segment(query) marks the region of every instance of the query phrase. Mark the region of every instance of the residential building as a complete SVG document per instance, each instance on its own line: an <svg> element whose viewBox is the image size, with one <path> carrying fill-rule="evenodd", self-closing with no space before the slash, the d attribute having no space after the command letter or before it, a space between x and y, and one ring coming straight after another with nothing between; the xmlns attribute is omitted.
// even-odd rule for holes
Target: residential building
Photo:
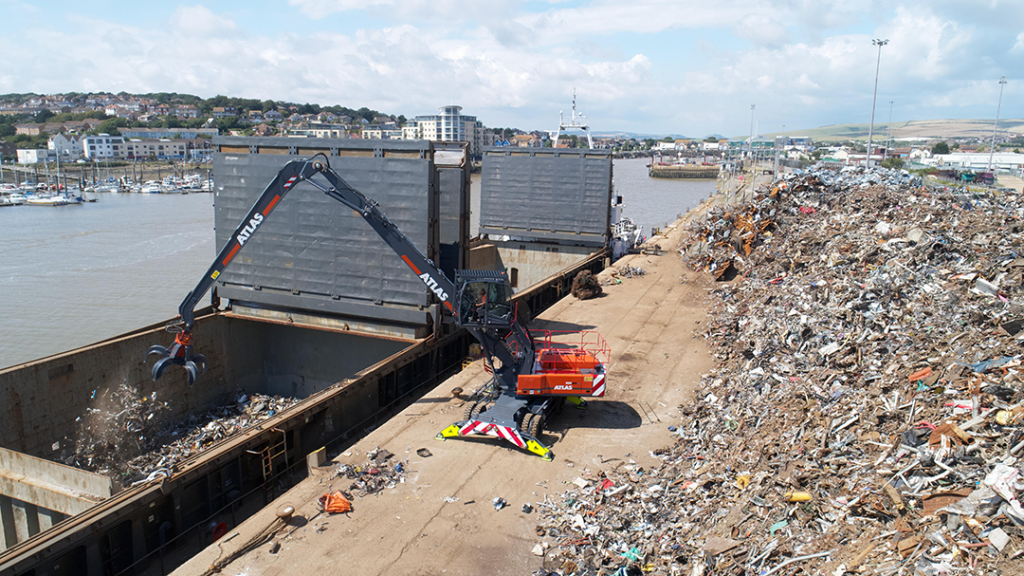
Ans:
<svg viewBox="0 0 1024 576"><path fill-rule="evenodd" d="M235 108L230 106L225 107L213 107L212 111L213 117L218 118L232 117L237 116Z"/></svg>
<svg viewBox="0 0 1024 576"><path fill-rule="evenodd" d="M128 139L174 139L178 138L187 139L191 139L196 138L199 134L204 134L212 137L218 135L218 128L182 128L122 128L119 130L122 136Z"/></svg>
<svg viewBox="0 0 1024 576"><path fill-rule="evenodd" d="M291 128L287 128L287 136L292 137L331 138L345 138L349 137L346 127L342 125L303 121L295 123Z"/></svg>
<svg viewBox="0 0 1024 576"><path fill-rule="evenodd" d="M86 159L93 160L99 160L125 157L125 140L123 136L113 136L103 133L95 136L84 136L81 140L83 155Z"/></svg>
<svg viewBox="0 0 1024 576"><path fill-rule="evenodd" d="M909 159L913 162L924 163L925 159L931 158L932 154L928 148L914 148L909 154Z"/></svg>
<svg viewBox="0 0 1024 576"><path fill-rule="evenodd" d="M188 146L186 140L155 139L151 140L131 139L124 144L126 150L125 157L129 159L179 160L185 157Z"/></svg>
<svg viewBox="0 0 1024 576"><path fill-rule="evenodd" d="M276 110L269 110L263 114L264 120L269 121L275 121L279 122L283 120L283 115Z"/></svg>
<svg viewBox="0 0 1024 576"><path fill-rule="evenodd" d="M158 104L150 108L150 111L155 114L161 116L167 116L173 114L173 107L169 104Z"/></svg>
<svg viewBox="0 0 1024 576"><path fill-rule="evenodd" d="M401 139L406 140L416 140L423 139L422 131L417 123L411 123L402 127L402 135Z"/></svg>
<svg viewBox="0 0 1024 576"><path fill-rule="evenodd" d="M65 122L63 126L65 131L72 134L75 134L88 131L90 129L87 124L83 121L69 121Z"/></svg>
<svg viewBox="0 0 1024 576"><path fill-rule="evenodd" d="M435 141L454 141L469 142L471 146L471 154L477 155L482 147L491 145L490 136L485 136L488 132L475 116L462 115L462 106L452 105L440 107L437 115L414 117L413 122L418 126L420 138Z"/></svg>
<svg viewBox="0 0 1024 576"><path fill-rule="evenodd" d="M363 127L361 133L363 139L374 139L395 140L402 139L403 135L402 129L398 128L391 122L381 125L371 125Z"/></svg>
<svg viewBox="0 0 1024 576"><path fill-rule="evenodd" d="M82 145L74 135L66 136L60 132L48 138L48 149L54 151L55 155L59 156L62 161L74 162L82 158Z"/></svg>
<svg viewBox="0 0 1024 576"><path fill-rule="evenodd" d="M194 118L198 117L198 110L195 106L188 104L183 104L178 106L173 110L174 115L180 118Z"/></svg>
<svg viewBox="0 0 1024 576"><path fill-rule="evenodd" d="M536 141L532 134L520 134L514 136L510 141L511 145L518 147L536 147L540 145L540 143Z"/></svg>
<svg viewBox="0 0 1024 576"><path fill-rule="evenodd" d="M43 124L15 124L15 135L27 135L32 136L39 135L43 127Z"/></svg>
<svg viewBox="0 0 1024 576"><path fill-rule="evenodd" d="M265 123L260 123L253 127L253 131L256 136L272 136L276 134L277 130L273 127Z"/></svg>
<svg viewBox="0 0 1024 576"><path fill-rule="evenodd" d="M21 164L33 164L41 162L48 162L56 160L56 152L48 149L17 149L17 162Z"/></svg>
<svg viewBox="0 0 1024 576"><path fill-rule="evenodd" d="M263 114L262 110L249 110L247 116L249 120L254 122L258 122L263 120Z"/></svg>

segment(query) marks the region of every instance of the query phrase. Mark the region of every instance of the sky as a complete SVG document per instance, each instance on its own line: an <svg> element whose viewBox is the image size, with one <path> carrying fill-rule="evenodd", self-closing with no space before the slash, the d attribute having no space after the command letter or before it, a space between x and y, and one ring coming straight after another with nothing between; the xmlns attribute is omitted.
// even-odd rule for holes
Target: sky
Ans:
<svg viewBox="0 0 1024 576"><path fill-rule="evenodd" d="M573 91L577 92L577 110L587 116L593 131L700 136L749 134L752 121L758 134L870 120L875 69L879 61L876 122L894 121L951 118L995 118L1001 77L1006 76L1000 118L1024 118L1024 0L902 0L860 2L855 0L347 0L207 0L196 3L142 2L137 0L47 1L0 0L0 12L6 19L0 41L0 93L89 91L166 92L233 96L369 108L405 117L434 114L440 106L455 103L489 127L556 130L560 112L570 115ZM871 39L889 39L880 55Z"/></svg>

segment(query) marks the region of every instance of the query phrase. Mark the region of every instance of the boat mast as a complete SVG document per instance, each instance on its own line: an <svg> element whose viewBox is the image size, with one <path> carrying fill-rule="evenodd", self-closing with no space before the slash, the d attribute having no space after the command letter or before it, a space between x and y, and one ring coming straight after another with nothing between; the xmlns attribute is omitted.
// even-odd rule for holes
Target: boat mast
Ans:
<svg viewBox="0 0 1024 576"><path fill-rule="evenodd" d="M571 117L568 123L564 120L564 115L560 110L560 118L559 127L556 134L553 147L557 149L561 133L565 130L581 130L586 133L588 144L588 148L593 149L594 147L590 131L589 124L585 115L576 113L576 90L574 87L573 92Z"/></svg>

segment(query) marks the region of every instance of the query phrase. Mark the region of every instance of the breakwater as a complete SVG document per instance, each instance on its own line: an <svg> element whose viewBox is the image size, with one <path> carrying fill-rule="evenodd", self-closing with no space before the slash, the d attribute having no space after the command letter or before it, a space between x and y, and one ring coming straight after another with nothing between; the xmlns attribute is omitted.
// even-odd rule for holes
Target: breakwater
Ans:
<svg viewBox="0 0 1024 576"><path fill-rule="evenodd" d="M674 178L697 179L712 179L717 178L720 169L716 166L678 165L651 165L648 176L656 178Z"/></svg>

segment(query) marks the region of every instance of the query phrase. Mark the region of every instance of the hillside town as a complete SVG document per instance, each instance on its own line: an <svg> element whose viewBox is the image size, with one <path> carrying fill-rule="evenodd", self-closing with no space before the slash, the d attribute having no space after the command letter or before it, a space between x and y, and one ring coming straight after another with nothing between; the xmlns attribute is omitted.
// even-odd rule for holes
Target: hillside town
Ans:
<svg viewBox="0 0 1024 576"><path fill-rule="evenodd" d="M556 145L555 131L537 129L489 128L476 116L464 114L461 106L451 104L438 107L436 113L409 117L370 110L219 96L207 99L176 93L136 95L121 93L0 95L0 159L25 165L50 162L168 161L209 162L212 152L211 138L217 135L273 137L453 141L468 142L474 154L486 146L549 147ZM1004 132L989 138L978 137L894 139L891 133L875 141L869 156L866 146L855 139L828 141L797 135L689 138L657 138L611 135L593 137L593 148L610 149L623 156L651 156L654 162L673 164L701 163L728 166L737 158L769 158L797 168L818 161L843 165L871 164L943 172L946 177L957 179L965 172L982 172L978 182L990 183L992 172L1003 171L1020 175L1024 170L1024 134ZM557 141L557 147L572 148L589 144L572 134Z"/></svg>
<svg viewBox="0 0 1024 576"><path fill-rule="evenodd" d="M538 130L529 132L513 129L489 129L474 116L463 114L460 105L441 106L436 113L407 118L401 115L388 115L364 108L354 110L338 106L326 107L220 97L204 100L195 97L160 94L157 98L123 94L32 95L26 99L0 95L0 155L5 160L26 164L50 161L136 160L140 159L206 161L210 153L209 139L217 135L307 138L361 138L365 139L458 141L469 142L474 150L497 143L525 147L551 145L549 133ZM595 145L608 149L617 143L612 139L600 139ZM562 146L573 146L576 139L568 137Z"/></svg>

